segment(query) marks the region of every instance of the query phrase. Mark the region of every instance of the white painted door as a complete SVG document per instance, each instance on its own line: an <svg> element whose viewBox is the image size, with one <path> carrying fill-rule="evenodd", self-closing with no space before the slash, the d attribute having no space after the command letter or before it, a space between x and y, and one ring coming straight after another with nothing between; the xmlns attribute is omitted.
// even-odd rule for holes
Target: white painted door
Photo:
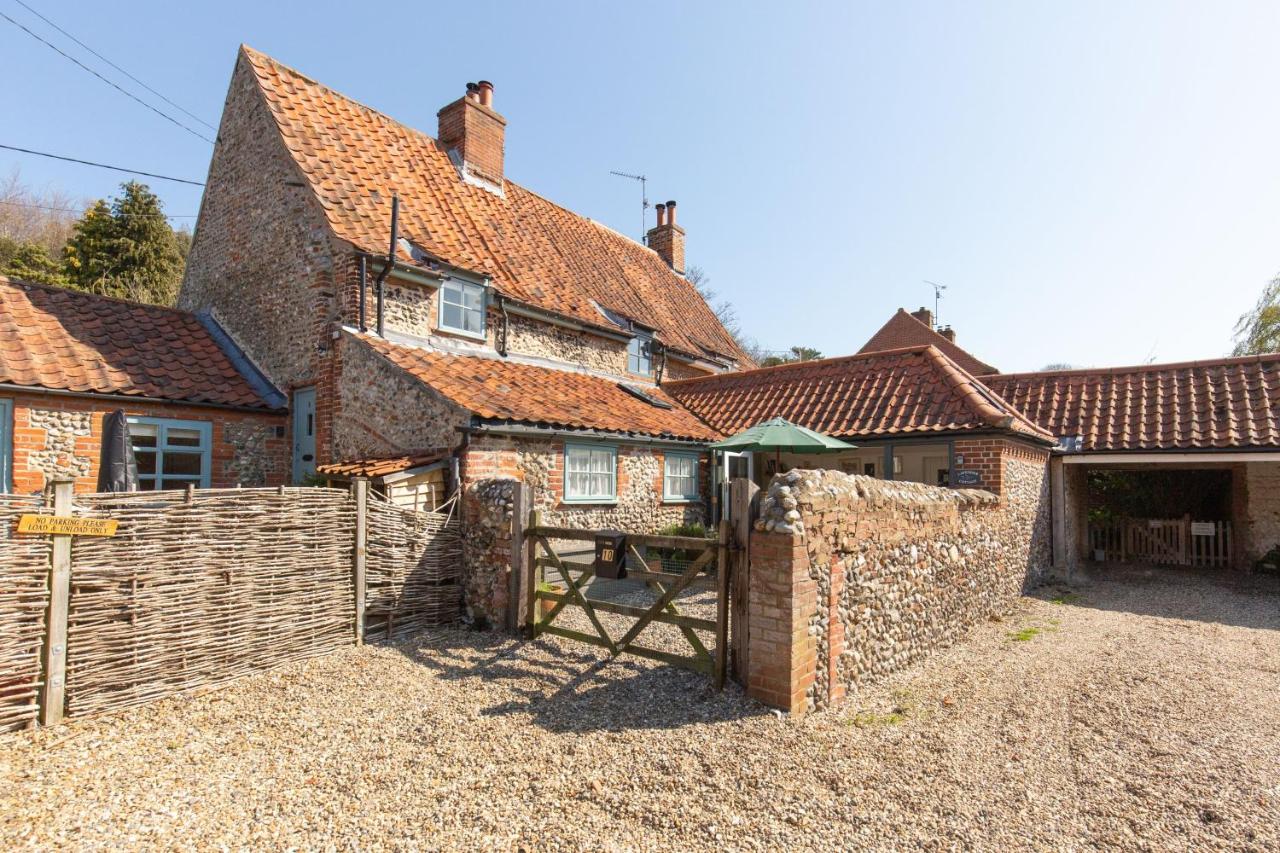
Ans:
<svg viewBox="0 0 1280 853"><path fill-rule="evenodd" d="M316 438L315 421L316 392L313 387L294 390L292 411L293 423L293 452L292 479L295 484L299 484L315 473Z"/></svg>

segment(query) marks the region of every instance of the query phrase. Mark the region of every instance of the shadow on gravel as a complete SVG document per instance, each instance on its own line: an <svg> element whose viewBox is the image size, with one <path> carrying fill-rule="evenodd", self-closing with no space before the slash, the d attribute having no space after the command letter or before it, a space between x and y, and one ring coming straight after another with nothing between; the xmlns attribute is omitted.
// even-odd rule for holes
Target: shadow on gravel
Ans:
<svg viewBox="0 0 1280 853"><path fill-rule="evenodd" d="M591 650L577 650L545 638L529 642L498 633L456 631L425 635L393 647L415 663L434 671L443 681L476 682L477 700L505 699L480 710L486 716L528 715L533 723L553 733L669 729L710 722L724 722L766 715L770 710L743 695L739 688L731 684L718 694L707 676L670 666L655 665L624 657L612 660Z"/></svg>
<svg viewBox="0 0 1280 853"><path fill-rule="evenodd" d="M1164 618L1197 621L1242 627L1280 631L1280 577L1224 570L1200 570L1138 565L1091 564L1077 573L1070 584L1053 582L1028 593L1033 597L1059 604Z"/></svg>

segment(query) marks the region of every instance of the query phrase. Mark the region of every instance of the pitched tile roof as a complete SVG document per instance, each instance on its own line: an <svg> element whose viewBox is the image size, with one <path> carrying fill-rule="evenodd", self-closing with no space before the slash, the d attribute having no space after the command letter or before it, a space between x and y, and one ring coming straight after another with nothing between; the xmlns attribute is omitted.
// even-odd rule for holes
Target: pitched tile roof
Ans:
<svg viewBox="0 0 1280 853"><path fill-rule="evenodd" d="M195 315L174 309L139 304L56 287L28 283L0 276L0 383L77 392L120 394L186 402L264 408L273 408L254 389Z"/></svg>
<svg viewBox="0 0 1280 853"><path fill-rule="evenodd" d="M1195 362L1118 368L1056 371L983 377L983 381L1027 416L1055 436L1082 436L1082 451L1197 450L1280 446L1280 353Z"/></svg>
<svg viewBox="0 0 1280 853"><path fill-rule="evenodd" d="M1051 438L937 349L928 345L791 364L665 383L662 388L722 433L733 434L772 417L781 417L808 428L839 437L870 437L1000 429L1045 441Z"/></svg>
<svg viewBox="0 0 1280 853"><path fill-rule="evenodd" d="M910 347L931 345L939 349L963 369L976 376L998 373L996 368L981 361L900 307L895 314L875 333L858 352L863 353Z"/></svg>
<svg viewBox="0 0 1280 853"><path fill-rule="evenodd" d="M254 50L242 46L288 149L320 202L336 235L369 253L385 253L389 231L390 203L393 192L400 196L400 235L444 264L489 275L496 287L511 298L598 326L607 325L593 302L659 331L659 341L698 357L719 354L751 364L690 282L675 273L652 250L507 180L503 197L463 182L451 161L433 138L337 93ZM401 248L400 261L414 262Z"/></svg>
<svg viewBox="0 0 1280 853"><path fill-rule="evenodd" d="M644 392L670 409L655 405L624 389L619 383L597 376L479 356L461 356L394 344L372 336L348 333L447 398L482 419L509 421L559 428L588 429L627 434L697 440L714 440L722 437L657 388L644 388Z"/></svg>

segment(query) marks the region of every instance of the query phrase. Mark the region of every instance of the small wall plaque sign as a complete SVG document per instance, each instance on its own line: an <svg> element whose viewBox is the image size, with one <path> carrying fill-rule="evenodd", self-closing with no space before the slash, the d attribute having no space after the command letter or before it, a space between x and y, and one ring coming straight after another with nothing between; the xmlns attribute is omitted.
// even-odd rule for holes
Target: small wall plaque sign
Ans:
<svg viewBox="0 0 1280 853"><path fill-rule="evenodd" d="M959 470L955 472L955 484L958 486L975 486L981 484L981 472L972 470Z"/></svg>

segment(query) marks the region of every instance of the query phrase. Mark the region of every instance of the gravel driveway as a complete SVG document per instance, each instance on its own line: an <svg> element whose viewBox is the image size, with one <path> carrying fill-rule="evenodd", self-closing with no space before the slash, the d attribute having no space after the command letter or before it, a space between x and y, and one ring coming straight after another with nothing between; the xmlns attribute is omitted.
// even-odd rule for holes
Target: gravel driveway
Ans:
<svg viewBox="0 0 1280 853"><path fill-rule="evenodd" d="M1139 572L1025 598L1007 618L979 626L965 642L828 712L797 720L780 718L731 690L716 696L702 676L629 659L598 668L596 650L550 638L531 643L457 630L433 632L400 647L353 649L246 679L226 689L44 731L0 736L0 846L49 848L218 847L525 849L747 848L1228 849L1280 849L1280 593L1272 583L1243 589L1178 575Z"/></svg>

